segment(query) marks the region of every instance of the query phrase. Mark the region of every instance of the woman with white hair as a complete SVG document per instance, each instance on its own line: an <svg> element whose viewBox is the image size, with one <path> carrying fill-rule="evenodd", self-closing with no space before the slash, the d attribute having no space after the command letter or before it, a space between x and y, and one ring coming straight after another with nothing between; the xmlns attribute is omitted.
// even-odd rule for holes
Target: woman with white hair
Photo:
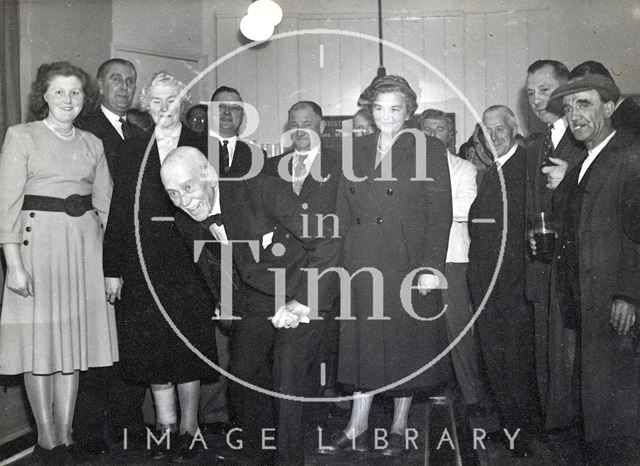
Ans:
<svg viewBox="0 0 640 466"><path fill-rule="evenodd" d="M196 455L196 451L188 449L198 429L197 416L200 380L217 378L217 373L198 357L193 350L197 350L215 362L216 352L213 317L215 303L193 261L193 249L186 246L179 237L171 220L175 209L162 184L160 176L161 163L171 150L179 146L201 146L201 139L181 123L181 117L189 102L183 83L164 71L152 76L141 91L141 108L149 112L155 124L143 140L127 141L118 155L120 173L115 173L116 184L106 232L104 265L108 300L116 304L121 356L120 370L123 378L150 384L156 411L156 426L158 430L179 434L178 442L172 439L170 453L174 460L186 460ZM179 427L175 398L176 386L180 405ZM157 456L167 455L164 443Z"/></svg>

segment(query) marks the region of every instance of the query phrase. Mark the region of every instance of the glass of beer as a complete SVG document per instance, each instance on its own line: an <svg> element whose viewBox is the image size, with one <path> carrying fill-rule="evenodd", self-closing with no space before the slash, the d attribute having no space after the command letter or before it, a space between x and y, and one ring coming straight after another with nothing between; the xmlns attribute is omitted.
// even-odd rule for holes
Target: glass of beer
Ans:
<svg viewBox="0 0 640 466"><path fill-rule="evenodd" d="M556 227L550 214L546 212L541 212L536 214L533 220L533 237L535 242L536 250L535 257L539 260L546 262L552 261L554 254L556 242Z"/></svg>

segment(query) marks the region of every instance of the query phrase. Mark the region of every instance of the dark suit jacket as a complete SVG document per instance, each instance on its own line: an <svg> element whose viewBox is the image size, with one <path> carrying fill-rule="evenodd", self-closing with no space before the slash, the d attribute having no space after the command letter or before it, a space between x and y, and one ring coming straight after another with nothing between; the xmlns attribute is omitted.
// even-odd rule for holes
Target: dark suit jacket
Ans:
<svg viewBox="0 0 640 466"><path fill-rule="evenodd" d="M640 146L630 133L619 131L597 157L584 176L580 184L577 183L581 166L576 166L565 178L564 195L568 202L563 214L568 219L562 231L562 262L568 282L561 285L559 289L574 292L567 299L577 300L581 337L582 401L585 431L588 441L605 437L628 436L640 438L640 384L638 378L638 358L623 347L623 339L613 331L609 322L613 298L621 298L631 303L640 304L640 247L630 235L635 220L625 214L630 196L634 196L633 204L639 205L640 161Z"/></svg>
<svg viewBox="0 0 640 466"><path fill-rule="evenodd" d="M640 106L634 102L632 97L625 98L614 112L612 118L613 125L617 130L622 131L629 132L637 138L640 138Z"/></svg>
<svg viewBox="0 0 640 466"><path fill-rule="evenodd" d="M118 148L124 140L110 122L99 107L87 114L77 120L77 126L82 129L90 132L99 138L103 143L108 166L111 176L114 181L119 177L118 172L120 167L117 166L116 161ZM144 130L131 122L126 121L132 133L134 139L142 138L146 134Z"/></svg>
<svg viewBox="0 0 640 466"><path fill-rule="evenodd" d="M527 229L532 226L534 213L543 212L553 212L555 202L561 205L567 203L562 197L562 190L552 191L546 187L546 178L541 171L544 155L544 134L540 134L530 140L527 146L526 188ZM548 299L550 274L551 270L548 264L533 260L527 251L526 287L527 297L531 302L539 302ZM554 151L554 157L562 159L569 163L568 171L575 166L581 163L586 155L586 150L581 142L577 141L568 127L563 137ZM559 215L557 221L562 220Z"/></svg>
<svg viewBox="0 0 640 466"><path fill-rule="evenodd" d="M331 214L335 214L337 186L341 173L341 158L335 154L322 150L314 161L314 166L319 166L320 172L319 181L310 172L305 180L299 196L294 193L291 181L284 180L278 173L278 164L283 163L290 174L292 163L287 154L268 159L265 164L263 172L255 181L253 198L255 211L264 214L267 229L263 229L264 221L257 221L262 234L274 231L272 246L280 242L285 248L285 254L279 258L273 254L272 247L265 251L258 267L243 274L243 278L251 285L270 294L274 293L274 272L265 272L268 267L286 269L287 279L287 299L294 299L304 304L309 304L308 288L308 275L301 268L317 269L319 273L327 268L338 265L341 242ZM319 280L318 289L318 310L330 310L337 293L337 278L331 273ZM318 215L326 217L321 230Z"/></svg>
<svg viewBox="0 0 640 466"><path fill-rule="evenodd" d="M511 302L519 296L524 296L525 260L525 170L527 151L519 146L514 154L501 169L504 178L507 206L507 219L503 215L503 191L496 168L490 168L479 187L477 196L471 207L469 215L469 229L471 240L469 255L468 275L470 279L470 288L475 308L477 307L488 290L490 281L497 266L502 239L502 234L505 223L507 228L504 254L500 270L492 295L497 302ZM494 219L496 223L474 223L473 219Z"/></svg>
<svg viewBox="0 0 640 466"><path fill-rule="evenodd" d="M219 169L220 163L219 155L220 147L220 143L217 138L204 133L203 139L207 152L210 163L211 163L222 178L238 178L247 175L251 169L252 161L252 150L247 143L239 139L237 140L229 172L225 173ZM253 149L261 158L264 163L264 154L256 145ZM260 172L263 170L257 170Z"/></svg>

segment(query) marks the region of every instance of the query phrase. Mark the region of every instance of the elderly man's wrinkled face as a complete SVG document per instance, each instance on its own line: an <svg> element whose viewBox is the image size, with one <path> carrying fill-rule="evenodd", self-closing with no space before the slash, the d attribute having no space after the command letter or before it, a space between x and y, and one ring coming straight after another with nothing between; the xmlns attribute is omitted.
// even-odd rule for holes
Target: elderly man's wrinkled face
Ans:
<svg viewBox="0 0 640 466"><path fill-rule="evenodd" d="M606 138L612 132L611 116L615 107L614 102L603 102L598 92L594 90L589 90L568 95L563 97L563 110L569 123L570 128L577 140L584 142L586 147L590 149L596 146Z"/></svg>
<svg viewBox="0 0 640 466"><path fill-rule="evenodd" d="M230 138L237 135L243 119L244 112L241 97L237 94L233 92L220 92L212 101L214 104L209 107L210 128L224 138Z"/></svg>
<svg viewBox="0 0 640 466"><path fill-rule="evenodd" d="M114 63L108 66L105 76L97 81L98 86L101 94L101 103L109 110L121 116L125 114L131 105L136 88L136 73L134 69L129 66L118 63Z"/></svg>
<svg viewBox="0 0 640 466"><path fill-rule="evenodd" d="M494 145L496 152L496 156L500 157L506 154L516 142L516 136L517 132L515 127L509 120L507 114L501 111L492 111L486 113L483 117L483 123L487 129L487 133Z"/></svg>
<svg viewBox="0 0 640 466"><path fill-rule="evenodd" d="M215 200L215 191L214 187L216 182L208 177L205 170L200 167L183 160L174 160L162 167L161 176L166 191L174 204L180 208L197 221L202 221L206 219L212 211Z"/></svg>
<svg viewBox="0 0 640 466"><path fill-rule="evenodd" d="M155 85L149 91L149 112L155 124L161 128L171 128L177 126L180 122L181 106L178 97L179 93L177 88L172 85L162 86L164 85Z"/></svg>

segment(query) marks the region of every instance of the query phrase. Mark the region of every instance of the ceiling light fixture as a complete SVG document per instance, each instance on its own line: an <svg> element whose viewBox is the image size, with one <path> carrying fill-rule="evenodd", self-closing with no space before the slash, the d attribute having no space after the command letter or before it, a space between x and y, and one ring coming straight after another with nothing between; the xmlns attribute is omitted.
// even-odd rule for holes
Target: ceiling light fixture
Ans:
<svg viewBox="0 0 640 466"><path fill-rule="evenodd" d="M274 27L281 22L283 15L281 7L274 0L255 0L248 8L247 13L242 19L240 23L240 29L243 35L249 39L255 41L264 41L270 38L274 31Z"/></svg>

